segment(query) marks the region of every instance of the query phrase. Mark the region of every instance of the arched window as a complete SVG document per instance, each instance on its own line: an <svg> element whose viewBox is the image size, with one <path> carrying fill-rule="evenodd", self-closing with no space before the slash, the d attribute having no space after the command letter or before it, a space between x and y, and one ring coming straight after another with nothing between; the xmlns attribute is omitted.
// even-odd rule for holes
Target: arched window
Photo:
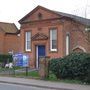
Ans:
<svg viewBox="0 0 90 90"><path fill-rule="evenodd" d="M66 33L66 55L68 55L70 51L70 34L68 33Z"/></svg>

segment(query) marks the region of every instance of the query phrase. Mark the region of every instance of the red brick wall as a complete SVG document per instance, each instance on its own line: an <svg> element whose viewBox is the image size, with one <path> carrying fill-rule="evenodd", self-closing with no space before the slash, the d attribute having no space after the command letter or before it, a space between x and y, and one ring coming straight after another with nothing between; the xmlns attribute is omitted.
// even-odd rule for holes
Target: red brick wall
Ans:
<svg viewBox="0 0 90 90"><path fill-rule="evenodd" d="M1 30L0 32L0 54L3 53L4 45L4 34Z"/></svg>
<svg viewBox="0 0 90 90"><path fill-rule="evenodd" d="M6 33L0 30L0 54L8 53L9 51L13 50L14 52L15 53L20 51L20 37L19 37L16 35L8 34L4 34Z"/></svg>
<svg viewBox="0 0 90 90"><path fill-rule="evenodd" d="M4 53L8 53L9 51L13 50L14 54L15 53L20 51L20 41L19 36L15 35L7 34L5 35L4 48Z"/></svg>
<svg viewBox="0 0 90 90"><path fill-rule="evenodd" d="M79 22L75 22L71 20L65 20L64 22L63 29L64 27L63 32L63 34L64 38L63 36L64 40L64 49L63 47L64 51L64 56L65 54L65 48L66 50L65 45L66 45L65 41L66 37L66 33L69 32L70 36L70 51L72 52L75 47L79 46L85 49L87 51L85 52L90 52L89 48L90 44L87 39L87 36L85 32L85 28L84 25L80 24Z"/></svg>
<svg viewBox="0 0 90 90"><path fill-rule="evenodd" d="M32 21L39 20L38 15L40 13L42 13L42 19L45 19L43 20L48 19L52 19L52 17L55 18L60 18L60 16L52 13L51 11L51 14L48 10L38 9L39 10L35 11L36 12L31 14L33 15L28 16L26 20L25 18L25 21Z"/></svg>
<svg viewBox="0 0 90 90"><path fill-rule="evenodd" d="M66 55L66 41L65 43L66 39L66 33L69 32L70 34L70 49L71 53L74 47L75 48L77 46L81 46L88 52L89 49L90 51L89 46L89 45L86 39L86 37L84 31L85 28L84 25L83 25L68 18L66 19L67 18L60 19L56 19L54 18L59 18L58 17L58 16L50 12L47 12L41 9L38 10L30 16L28 18L27 17L25 21L27 21L31 20L31 22L29 23L25 23L21 25L21 34L20 38L21 44L21 51L28 54L30 57L30 65L33 67L35 67L36 53L35 46L41 44L46 46L46 55L49 56L51 57L49 58L55 58L62 57ZM33 36L38 33L42 33L48 36L48 40L42 40L36 41L32 41L32 51L30 52L26 52L25 49L25 32L30 30L32 34L32 36ZM57 48L58 46L58 51L56 52L51 52L50 49L50 36L49 32L50 28L57 28L58 33L57 37L58 35L58 43ZM38 20L37 14L40 13L38 12L42 13L43 16L44 14L43 19L46 19L46 20L45 20L35 21L33 20ZM48 18L49 19L50 19L52 20L47 20ZM41 30L38 29L41 28ZM78 48L75 49L78 50ZM55 19L55 20L53 20L54 19Z"/></svg>
<svg viewBox="0 0 90 90"><path fill-rule="evenodd" d="M44 21L42 22L34 23L30 25L31 24L26 24L22 26L21 31L21 44L22 52L29 54L31 61L30 59L30 63L32 66L33 68L35 66L35 62L36 56L35 57L36 54L35 50L35 46L40 44L45 45L46 49L46 55L52 57L50 58L61 57L63 56L63 48L62 41L63 43L62 39L63 41L62 37L63 39L62 35L63 35L62 29L62 25L59 21L59 24L56 20L53 25L52 21L46 21L48 22ZM30 52L25 52L25 44L24 46L25 42L24 39L25 35L25 31L28 31L31 30L32 36L33 36L39 32L40 33L42 33L48 36L48 40L42 40L36 41L32 41L32 51ZM49 31L50 33L50 28L57 28L58 36L58 51L56 52L51 52L50 49L50 35ZM40 31L38 30L41 26L41 30Z"/></svg>

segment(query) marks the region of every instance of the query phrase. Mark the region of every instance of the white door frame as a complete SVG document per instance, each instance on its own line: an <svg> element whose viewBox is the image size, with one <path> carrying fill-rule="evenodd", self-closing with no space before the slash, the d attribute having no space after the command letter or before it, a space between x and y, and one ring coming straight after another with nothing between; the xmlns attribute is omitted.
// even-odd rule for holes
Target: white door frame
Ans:
<svg viewBox="0 0 90 90"><path fill-rule="evenodd" d="M38 62L39 64L38 57L38 44L36 47L36 68L39 68Z"/></svg>

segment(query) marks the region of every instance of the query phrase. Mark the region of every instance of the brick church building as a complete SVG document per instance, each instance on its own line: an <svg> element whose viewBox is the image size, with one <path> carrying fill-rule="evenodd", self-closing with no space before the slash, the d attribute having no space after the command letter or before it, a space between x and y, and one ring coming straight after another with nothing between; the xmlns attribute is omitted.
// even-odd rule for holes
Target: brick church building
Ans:
<svg viewBox="0 0 90 90"><path fill-rule="evenodd" d="M21 33L20 37L21 45L21 52L28 54L30 57L30 66L38 68L39 66L39 57L42 56L50 56L50 58L55 58L62 57L69 54L70 53L74 51L75 52L85 52L90 53L90 30L89 32L90 26L90 20L88 19L83 18L78 16L73 15L64 13L51 10L48 9L41 6L37 6L37 7L25 16L20 20L19 21L20 25L21 23L21 29L20 27Z"/></svg>

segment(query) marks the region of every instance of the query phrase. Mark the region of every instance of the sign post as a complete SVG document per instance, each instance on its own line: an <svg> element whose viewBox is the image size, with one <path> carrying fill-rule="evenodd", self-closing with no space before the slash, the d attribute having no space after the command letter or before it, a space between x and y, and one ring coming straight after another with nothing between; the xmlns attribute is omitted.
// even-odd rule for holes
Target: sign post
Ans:
<svg viewBox="0 0 90 90"><path fill-rule="evenodd" d="M26 69L26 76L28 76L28 69L29 57L27 55L23 55L23 67L27 68Z"/></svg>

